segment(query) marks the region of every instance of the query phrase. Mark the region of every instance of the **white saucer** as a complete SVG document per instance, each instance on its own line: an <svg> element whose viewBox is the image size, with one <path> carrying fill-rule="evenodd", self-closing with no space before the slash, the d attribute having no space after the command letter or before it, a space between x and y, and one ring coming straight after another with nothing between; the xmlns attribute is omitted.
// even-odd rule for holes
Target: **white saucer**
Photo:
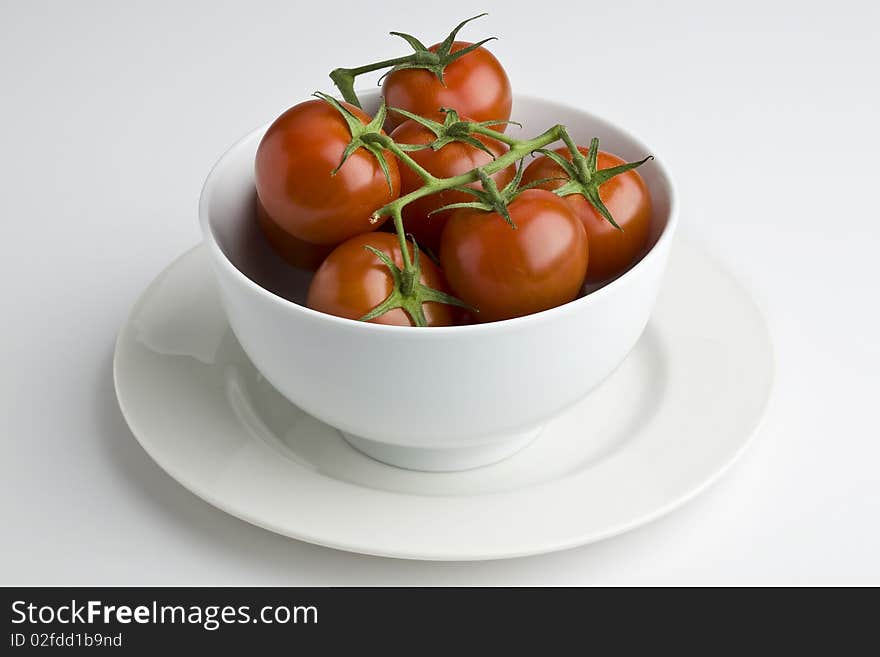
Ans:
<svg viewBox="0 0 880 657"><path fill-rule="evenodd" d="M161 467L189 490L228 513L275 532L325 546L369 554L415 559L468 560L514 557L574 547L627 531L665 514L702 491L731 465L755 431L770 392L773 368L772 348L764 321L746 293L697 248L681 242L675 248L658 303L643 337L624 363L594 393L552 421L532 444L503 462L466 472L430 473L402 470L373 460L351 447L336 430L303 413L278 394L251 365L226 324L204 249L198 247L179 258L153 282L136 305L118 338L114 363L115 386L122 411L139 443Z"/></svg>

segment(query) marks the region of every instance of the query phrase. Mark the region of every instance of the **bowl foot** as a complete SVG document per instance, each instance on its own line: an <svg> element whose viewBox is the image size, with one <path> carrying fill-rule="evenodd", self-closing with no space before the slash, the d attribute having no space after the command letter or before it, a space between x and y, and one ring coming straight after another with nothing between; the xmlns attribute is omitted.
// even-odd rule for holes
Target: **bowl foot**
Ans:
<svg viewBox="0 0 880 657"><path fill-rule="evenodd" d="M433 472L451 472L471 469L495 463L515 454L533 441L542 431L543 425L523 432L510 435L500 440L474 446L447 448L425 448L402 446L372 440L341 432L345 440L354 448L372 458L389 465L410 470Z"/></svg>

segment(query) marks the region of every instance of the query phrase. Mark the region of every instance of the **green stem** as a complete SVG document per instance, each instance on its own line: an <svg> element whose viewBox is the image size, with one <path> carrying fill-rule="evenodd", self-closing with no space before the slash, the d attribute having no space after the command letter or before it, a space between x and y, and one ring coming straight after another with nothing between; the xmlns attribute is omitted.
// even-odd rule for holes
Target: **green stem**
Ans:
<svg viewBox="0 0 880 657"><path fill-rule="evenodd" d="M568 136L563 140L571 155L571 160L576 169L584 180L587 181L591 180L592 175L586 159L580 152L574 141Z"/></svg>
<svg viewBox="0 0 880 657"><path fill-rule="evenodd" d="M427 184L435 183L438 179L420 165L405 151L388 136L383 134L367 135L369 140L380 145L383 148L393 153L399 160L405 164L412 170Z"/></svg>
<svg viewBox="0 0 880 657"><path fill-rule="evenodd" d="M409 167L427 184L435 184L439 180L426 170L388 136L380 133L364 135L363 140L377 144L392 153L402 162ZM407 245L406 235L401 212L402 207L391 213L400 245L404 264L403 273L403 281L404 295L408 294L407 289L412 287L413 280L407 276L413 272L412 262Z"/></svg>
<svg viewBox="0 0 880 657"><path fill-rule="evenodd" d="M513 137L497 131L485 126L480 126L472 123L470 130L473 133L477 133L491 138L512 147L522 143L521 141Z"/></svg>
<svg viewBox="0 0 880 657"><path fill-rule="evenodd" d="M403 235L402 220L398 226L397 220L403 207L416 200L454 187L466 185L480 179L479 171L488 176L502 170L527 156L534 151L561 139L567 143L572 140L563 125L556 125L535 138L527 140L512 139L510 143L511 147L505 154L479 168L460 175L446 178L435 178L429 174L430 179L426 179L425 185L379 208L372 216L377 219L383 216L391 216L395 218L395 226L398 230L399 235ZM484 129L490 133L501 134L491 130Z"/></svg>
<svg viewBox="0 0 880 657"><path fill-rule="evenodd" d="M354 90L354 83L357 76L366 73L403 64L408 64L413 62L415 58L415 54L405 56L386 60L354 68L339 68L335 69L330 73L330 77L341 93L345 101L358 107L361 108L361 104Z"/></svg>
<svg viewBox="0 0 880 657"><path fill-rule="evenodd" d="M576 169L584 180L587 181L591 180L592 174L585 157L580 152L577 146L572 139L569 137L563 140L570 152L571 156L571 160Z"/></svg>
<svg viewBox="0 0 880 657"><path fill-rule="evenodd" d="M399 241L404 265L404 271L412 271L413 266L408 247L405 230L402 217L401 208L397 208L390 213L395 227L395 231Z"/></svg>

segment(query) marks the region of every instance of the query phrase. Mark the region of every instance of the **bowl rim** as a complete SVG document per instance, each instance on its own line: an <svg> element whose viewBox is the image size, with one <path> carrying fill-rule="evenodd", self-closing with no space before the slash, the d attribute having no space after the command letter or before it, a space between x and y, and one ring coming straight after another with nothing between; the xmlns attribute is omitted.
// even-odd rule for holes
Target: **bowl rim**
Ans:
<svg viewBox="0 0 880 657"><path fill-rule="evenodd" d="M669 209L665 224L656 241L635 265L619 276L595 291L556 307L519 317L491 322L455 326L421 327L428 330L412 330L417 327L378 324L340 317L315 310L284 298L259 285L238 268L229 258L219 244L212 228L209 215L210 199L217 183L218 172L235 151L259 133L264 133L271 124L271 120L244 135L227 148L211 168L204 182L199 199L199 220L204 242L214 254L214 259L249 289L295 313L301 313L318 321L325 321L342 328L361 331L426 336L470 335L475 333L494 332L523 328L528 325L548 321L611 294L636 275L637 270L644 269L647 261L660 257L659 248L672 241L678 221L678 197L675 183L663 161L655 155L651 165L658 167L661 182L666 186L669 198ZM654 154L640 137L599 115L564 103L528 94L514 94L514 107L517 100L533 101L554 107L558 111L574 111L588 116L590 120L620 133L644 152ZM380 93L377 89L357 93L362 100L370 101L378 98Z"/></svg>

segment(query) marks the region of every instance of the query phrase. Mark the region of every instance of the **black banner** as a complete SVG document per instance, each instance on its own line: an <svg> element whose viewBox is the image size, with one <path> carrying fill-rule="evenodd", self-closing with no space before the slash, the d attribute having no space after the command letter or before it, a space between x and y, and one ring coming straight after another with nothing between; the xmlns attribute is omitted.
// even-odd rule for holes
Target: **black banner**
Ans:
<svg viewBox="0 0 880 657"><path fill-rule="evenodd" d="M704 647L711 655L719 649L768 647L775 637L787 649L805 638L812 648L826 647L837 655L845 646L856 647L873 626L874 605L851 609L844 617L845 631L833 631L832 620L844 607L839 604L811 601L811 596L777 592L686 590L681 591L584 589L249 588L7 588L3 590L6 633L0 641L2 655L49 648L58 650L169 651L217 649L251 651L263 647L297 652L305 648L332 655L354 647L369 654L395 647L394 654L432 653L442 647L458 654L472 654L479 644L495 655L501 646L513 646L517 655L532 645L536 654L568 654L573 647L585 650L612 642L615 648L610 654L629 653L648 642L658 648Z"/></svg>

